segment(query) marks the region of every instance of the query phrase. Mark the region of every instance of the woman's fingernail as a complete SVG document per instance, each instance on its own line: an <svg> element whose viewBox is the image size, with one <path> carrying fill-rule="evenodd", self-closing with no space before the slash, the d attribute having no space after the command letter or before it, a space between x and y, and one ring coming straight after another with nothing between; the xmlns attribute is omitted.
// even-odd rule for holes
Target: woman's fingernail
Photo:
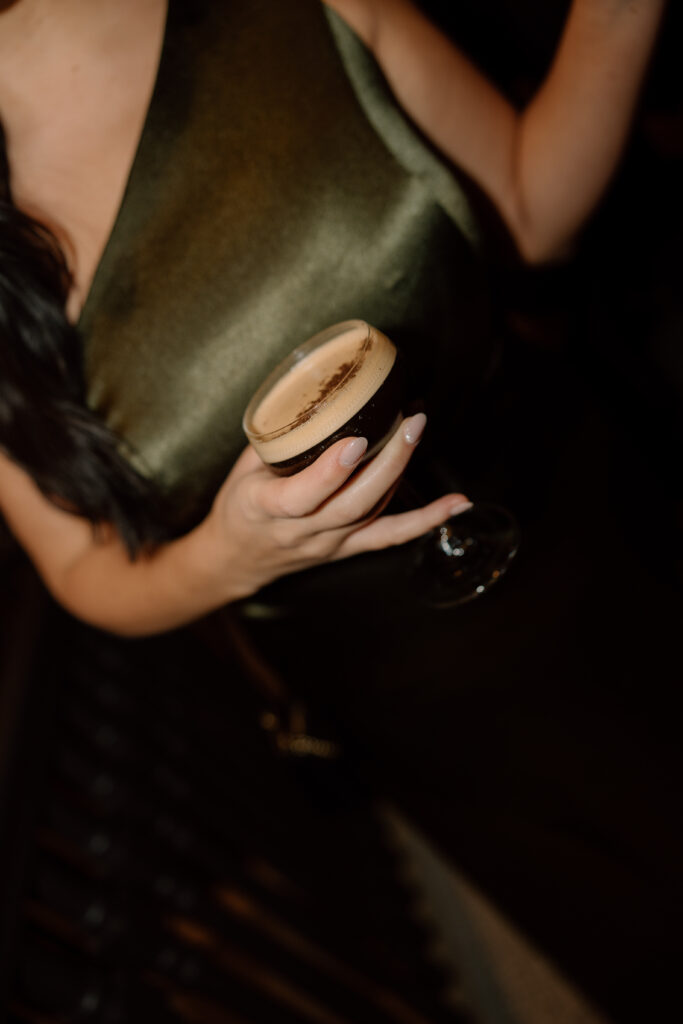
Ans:
<svg viewBox="0 0 683 1024"><path fill-rule="evenodd" d="M424 413L418 413L405 421L403 425L403 434L405 441L409 444L413 445L417 444L421 437L426 424L426 417Z"/></svg>
<svg viewBox="0 0 683 1024"><path fill-rule="evenodd" d="M453 517L470 509L473 507L473 503L464 498L460 501L454 503L449 511L449 516Z"/></svg>
<svg viewBox="0 0 683 1024"><path fill-rule="evenodd" d="M339 463L343 466L348 468L356 464L362 457L366 451L369 443L365 437L359 437L351 440L343 447L339 455Z"/></svg>

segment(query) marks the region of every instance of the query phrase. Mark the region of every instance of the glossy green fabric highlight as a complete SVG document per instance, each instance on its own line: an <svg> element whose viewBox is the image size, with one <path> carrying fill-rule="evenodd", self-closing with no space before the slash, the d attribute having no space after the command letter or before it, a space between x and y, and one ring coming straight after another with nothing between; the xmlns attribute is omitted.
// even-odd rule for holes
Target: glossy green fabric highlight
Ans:
<svg viewBox="0 0 683 1024"><path fill-rule="evenodd" d="M261 380L292 348L329 324L351 318L365 318L393 337L412 357L419 386L433 391L437 401L459 401L465 378L443 380L448 359L477 375L487 357L485 295L471 243L473 224L468 205L450 169L439 161L397 109L371 58L349 30L315 0L258 0L237 4L171 0L157 81L122 205L81 318L90 402L130 446L136 466L158 482L180 531L200 519L245 443L241 428L242 411Z"/></svg>

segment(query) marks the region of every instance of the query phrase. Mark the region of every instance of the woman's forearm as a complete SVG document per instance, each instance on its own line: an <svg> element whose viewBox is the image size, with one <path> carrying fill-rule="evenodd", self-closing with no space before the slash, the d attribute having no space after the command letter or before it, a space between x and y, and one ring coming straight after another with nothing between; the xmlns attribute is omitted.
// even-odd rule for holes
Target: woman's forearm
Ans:
<svg viewBox="0 0 683 1024"><path fill-rule="evenodd" d="M413 540L470 505L462 494L447 493L423 507L377 518L384 498L393 491L415 450L426 421L422 413L406 419L378 454L360 466L366 446L359 437L338 440L310 465L289 477L279 477L263 464L253 448L245 448L218 491L208 516L191 532L133 561L113 527L103 526L97 535L86 519L55 506L40 491L29 475L0 453L0 510L55 598L76 616L103 629L131 636L165 631L185 624L229 602L252 594L275 579L313 566Z"/></svg>
<svg viewBox="0 0 683 1024"><path fill-rule="evenodd" d="M101 543L93 542L73 559L53 573L44 575L46 583L57 600L76 616L100 628L123 635L133 636L157 633L181 626L229 602L246 595L247 590L237 584L225 542L216 545L210 518L193 531L178 539L163 545L132 562L119 539L114 537Z"/></svg>
<svg viewBox="0 0 683 1024"><path fill-rule="evenodd" d="M229 537L220 527L213 512L194 531L132 562L124 545L113 529L105 526L96 533L85 519L58 508L44 497L26 473L0 453L0 507L13 533L25 549L55 599L76 616L103 629L129 635L151 634L180 626L247 592L246 583L237 584L240 561L232 550Z"/></svg>

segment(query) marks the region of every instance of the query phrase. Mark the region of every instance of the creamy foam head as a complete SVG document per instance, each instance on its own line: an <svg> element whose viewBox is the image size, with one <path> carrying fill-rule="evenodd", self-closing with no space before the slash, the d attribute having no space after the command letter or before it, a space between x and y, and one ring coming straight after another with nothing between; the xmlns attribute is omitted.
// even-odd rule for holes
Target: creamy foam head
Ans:
<svg viewBox="0 0 683 1024"><path fill-rule="evenodd" d="M265 383L251 401L244 418L244 428L252 444L265 462L278 463L290 459L315 446L333 434L358 412L381 386L394 365L396 354L395 346L380 332L361 321L349 321L328 329L309 343L311 350L304 346L290 357L291 366L282 374L282 366Z"/></svg>

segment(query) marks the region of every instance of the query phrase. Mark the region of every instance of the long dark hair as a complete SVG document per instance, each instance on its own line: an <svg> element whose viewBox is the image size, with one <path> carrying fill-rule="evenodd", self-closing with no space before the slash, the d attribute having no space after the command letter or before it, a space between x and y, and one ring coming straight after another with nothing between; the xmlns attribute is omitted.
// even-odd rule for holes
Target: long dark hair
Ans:
<svg viewBox="0 0 683 1024"><path fill-rule="evenodd" d="M64 254L52 232L13 205L4 132L0 122L0 447L33 478L42 493L57 505L86 517L96 526L109 522L116 528L131 556L163 536L155 486L135 470L124 454L122 442L86 404L81 344L77 330L68 320L64 309L72 278Z"/></svg>

